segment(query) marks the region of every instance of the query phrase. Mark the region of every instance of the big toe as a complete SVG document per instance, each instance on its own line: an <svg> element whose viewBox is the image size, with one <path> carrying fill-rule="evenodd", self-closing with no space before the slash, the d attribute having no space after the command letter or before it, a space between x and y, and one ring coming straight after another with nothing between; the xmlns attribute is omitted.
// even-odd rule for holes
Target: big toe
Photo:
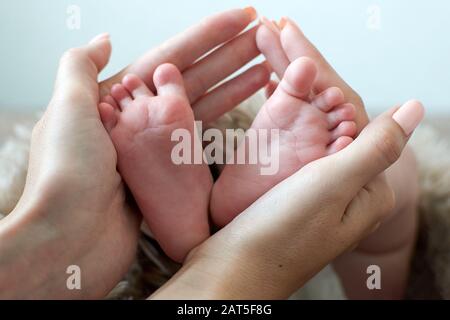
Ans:
<svg viewBox="0 0 450 320"><path fill-rule="evenodd" d="M153 82L154 82L157 92L159 100L158 100L161 105L159 108L153 108L152 115L158 125L166 125L183 120L188 120L193 122L193 113L186 93L182 76L179 70L174 65L166 63L161 65L155 70Z"/></svg>
<svg viewBox="0 0 450 320"><path fill-rule="evenodd" d="M166 96L173 95L188 101L186 93L182 76L180 72L177 67L171 64L167 63L161 65L155 70L154 77L154 82L159 96Z"/></svg>
<svg viewBox="0 0 450 320"><path fill-rule="evenodd" d="M297 98L303 99L308 98L311 92L313 84L316 78L317 74L317 69L314 62L310 58L304 57L300 57L291 63L287 69L281 82L280 85L287 93Z"/></svg>

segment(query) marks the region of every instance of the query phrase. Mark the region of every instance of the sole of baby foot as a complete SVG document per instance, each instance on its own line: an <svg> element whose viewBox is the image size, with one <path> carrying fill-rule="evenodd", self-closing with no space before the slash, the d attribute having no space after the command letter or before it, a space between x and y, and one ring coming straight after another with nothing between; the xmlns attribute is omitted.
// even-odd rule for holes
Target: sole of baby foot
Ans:
<svg viewBox="0 0 450 320"><path fill-rule="evenodd" d="M212 179L207 164L178 164L174 161L172 151L177 142L172 140L172 134L178 130L189 133L192 148L202 145L194 141L197 137L193 114L186 95L181 75L174 65L164 64L155 71L154 80L157 91L156 96L136 75L127 75L120 84L114 85L108 98L110 103L103 102L100 106L100 114L105 126L110 133L118 155L118 167L120 172L131 191L151 231L167 255L177 262L182 262L191 249L198 245L209 236L208 208Z"/></svg>
<svg viewBox="0 0 450 320"><path fill-rule="evenodd" d="M343 93L339 88L333 87L327 89L317 95L313 94L311 89L317 75L316 66L310 58L299 58L290 64L276 90L263 106L252 124L251 130L258 132L266 131L268 137L266 150L278 150L277 155L271 155L272 160L278 161L278 170L272 174L262 175L261 170L264 166L259 160L257 164L228 164L223 171L213 189L211 201L211 211L214 223L220 226L224 226L266 192L277 184L297 171L310 162L341 150L351 143L356 132L356 126L353 120L355 115L355 109L353 105L345 102ZM237 153L243 152L248 155L249 149L248 139L238 147ZM274 128L279 133L275 136L270 134ZM272 148L273 144L277 144L277 148Z"/></svg>

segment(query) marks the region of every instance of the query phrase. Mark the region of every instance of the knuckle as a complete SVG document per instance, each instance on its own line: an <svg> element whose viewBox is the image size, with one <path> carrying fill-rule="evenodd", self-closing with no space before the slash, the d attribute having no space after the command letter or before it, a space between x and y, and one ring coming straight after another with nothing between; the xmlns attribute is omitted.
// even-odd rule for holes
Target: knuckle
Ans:
<svg viewBox="0 0 450 320"><path fill-rule="evenodd" d="M380 202L382 204L380 212L381 217L385 217L389 215L394 209L396 203L395 194L392 188L386 186L383 191L383 196Z"/></svg>
<svg viewBox="0 0 450 320"><path fill-rule="evenodd" d="M383 128L378 134L375 138L374 146L377 152L377 158L381 161L387 166L391 165L398 160L401 154L402 149L400 144L396 136L395 132L392 130L387 128Z"/></svg>
<svg viewBox="0 0 450 320"><path fill-rule="evenodd" d="M226 30L229 25L228 26L229 21L225 19L218 18L217 16L210 16L205 18L204 18L200 21L200 25L202 29L207 30Z"/></svg>
<svg viewBox="0 0 450 320"><path fill-rule="evenodd" d="M60 87L56 87L56 89L52 98L52 105L56 107L65 105L69 106L76 105L75 101L76 102L87 101L95 101L93 96L90 92L86 92L86 89L80 84L72 84L64 86L64 88Z"/></svg>
<svg viewBox="0 0 450 320"><path fill-rule="evenodd" d="M374 185L373 190L375 196L374 199L376 203L378 220L382 220L390 215L393 211L396 204L396 199L394 191L385 178L379 178L377 183Z"/></svg>

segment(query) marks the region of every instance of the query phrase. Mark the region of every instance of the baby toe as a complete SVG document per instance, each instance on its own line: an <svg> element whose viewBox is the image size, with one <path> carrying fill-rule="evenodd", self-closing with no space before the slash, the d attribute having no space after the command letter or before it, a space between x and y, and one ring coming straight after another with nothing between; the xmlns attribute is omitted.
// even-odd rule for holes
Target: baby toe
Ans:
<svg viewBox="0 0 450 320"><path fill-rule="evenodd" d="M327 147L327 154L330 155L335 153L338 152L346 147L351 143L353 142L353 138L346 136L341 136L332 143Z"/></svg>
<svg viewBox="0 0 450 320"><path fill-rule="evenodd" d="M98 108L101 120L106 130L110 133L117 123L117 110L110 104L105 102L101 102Z"/></svg>
<svg viewBox="0 0 450 320"><path fill-rule="evenodd" d="M116 101L121 109L123 111L126 107L130 106L133 100L130 94L125 87L121 84L115 84L111 89L111 94L112 96Z"/></svg>
<svg viewBox="0 0 450 320"><path fill-rule="evenodd" d="M116 110L120 111L120 108L115 99L110 95L105 95L101 100L101 102L106 103L110 105Z"/></svg>
<svg viewBox="0 0 450 320"><path fill-rule="evenodd" d="M143 80L136 75L132 74L128 74L123 78L122 83L125 88L130 92L134 99L135 98L145 96L150 97L154 95L151 91L143 81Z"/></svg>
<svg viewBox="0 0 450 320"><path fill-rule="evenodd" d="M354 105L350 103L345 103L333 108L330 112L327 113L328 128L329 130L337 127L341 122L354 120L356 112L356 109Z"/></svg>
<svg viewBox="0 0 450 320"><path fill-rule="evenodd" d="M340 89L336 87L331 87L319 94L312 100L312 104L324 112L328 112L336 106L341 104L345 102L344 98L345 100L344 94L341 89Z"/></svg>
<svg viewBox="0 0 450 320"><path fill-rule="evenodd" d="M352 121L342 121L336 128L331 131L331 141L334 141L343 136L353 137L356 133L357 129L356 127L356 123Z"/></svg>

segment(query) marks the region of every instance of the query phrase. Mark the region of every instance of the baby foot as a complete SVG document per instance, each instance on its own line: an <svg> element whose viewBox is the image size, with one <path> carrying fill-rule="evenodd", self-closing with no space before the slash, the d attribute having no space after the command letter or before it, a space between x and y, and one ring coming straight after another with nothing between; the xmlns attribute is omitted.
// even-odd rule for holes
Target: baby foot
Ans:
<svg viewBox="0 0 450 320"><path fill-rule="evenodd" d="M279 170L273 175L260 175L261 163L255 165L245 164L227 165L213 188L211 202L211 211L214 222L220 226L224 226L266 192L274 186L310 162L341 150L353 141L352 137L356 134L356 126L353 121L355 114L355 108L352 104L344 103L344 96L341 90L335 87L331 87L316 95L312 94L312 86L317 74L315 65L310 58L299 58L290 64L284 75L283 79L273 94L263 106L252 124L252 129L257 131L264 130L279 129L279 137L270 139L268 144L279 143ZM246 148L246 144L242 143L238 148Z"/></svg>
<svg viewBox="0 0 450 320"><path fill-rule="evenodd" d="M193 148L202 146L193 141L198 138L194 123L194 117L186 95L181 74L174 65L166 64L158 67L154 74L154 82L157 92L156 97L139 77L130 74L123 79L122 84L117 84L112 87L108 103L101 103L99 107L102 120L109 133L117 151L119 171L132 193L150 229L168 256L181 263L190 250L209 237L208 210L209 196L212 185L212 179L207 165L191 164L175 165L171 158L172 149L177 142L171 141L171 136L175 129L185 129L189 131Z"/></svg>

